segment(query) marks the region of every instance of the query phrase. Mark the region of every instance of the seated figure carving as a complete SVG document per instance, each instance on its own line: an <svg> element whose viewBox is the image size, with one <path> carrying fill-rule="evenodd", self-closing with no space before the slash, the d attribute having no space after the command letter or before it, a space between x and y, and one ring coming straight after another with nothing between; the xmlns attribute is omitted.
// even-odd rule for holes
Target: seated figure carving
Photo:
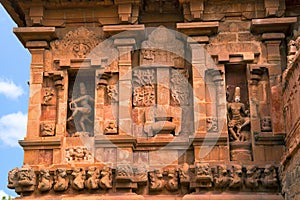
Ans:
<svg viewBox="0 0 300 200"><path fill-rule="evenodd" d="M247 141L247 136L244 134L242 134L241 130L245 127L250 124L249 113L249 111L245 109L245 105L244 104L240 102L240 89L241 88L237 87L235 89L234 102L228 104L227 111L228 109L228 126L230 135L232 140L235 141L241 141L239 142Z"/></svg>

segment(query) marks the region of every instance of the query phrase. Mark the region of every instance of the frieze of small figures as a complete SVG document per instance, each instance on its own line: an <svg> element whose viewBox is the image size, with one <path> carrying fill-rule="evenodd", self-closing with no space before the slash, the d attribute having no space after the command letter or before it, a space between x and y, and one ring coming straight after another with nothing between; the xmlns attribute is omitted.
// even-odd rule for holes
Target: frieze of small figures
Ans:
<svg viewBox="0 0 300 200"><path fill-rule="evenodd" d="M245 191L250 192L258 191L263 192L276 191L280 190L277 168L274 164L264 166L229 164L223 164L211 165L208 163L195 163L193 166L186 163L176 168L156 169L149 171L146 166L135 165L131 166L127 163L123 163L118 165L114 168L107 166L98 167L94 166L85 167L77 167L70 169L65 168L49 169L45 168L35 171L31 167L25 166L19 169L15 168L8 173L8 188L15 189L17 193L29 195L32 193L43 195L51 191L58 193L69 193L73 191L79 191L88 192L92 190L106 192L126 183L130 187L149 187L149 192L153 194L180 193L187 194L195 189L196 192L211 191ZM137 188L133 191L138 191Z"/></svg>

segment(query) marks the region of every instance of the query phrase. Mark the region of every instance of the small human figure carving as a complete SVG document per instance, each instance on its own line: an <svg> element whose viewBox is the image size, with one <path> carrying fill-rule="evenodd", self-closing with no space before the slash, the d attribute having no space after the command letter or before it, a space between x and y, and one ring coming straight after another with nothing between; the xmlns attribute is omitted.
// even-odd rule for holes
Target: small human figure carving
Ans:
<svg viewBox="0 0 300 200"><path fill-rule="evenodd" d="M101 171L100 176L101 174L101 180L100 178L99 186L103 189L108 189L112 188L112 172L111 168L107 167L104 167Z"/></svg>
<svg viewBox="0 0 300 200"><path fill-rule="evenodd" d="M245 105L244 104L240 102L240 89L241 88L237 87L235 89L234 102L230 103L228 103L228 109L227 107L228 113L228 122L229 120L228 126L231 137L234 141L238 141L242 142L247 140L247 138L245 134L241 134L241 129L250 124L250 120L248 116L249 115L249 111L245 109Z"/></svg>
<svg viewBox="0 0 300 200"><path fill-rule="evenodd" d="M161 191L163 188L165 184L163 179L163 175L161 171L160 170L156 170L154 171L149 173L150 177L150 190L155 191Z"/></svg>
<svg viewBox="0 0 300 200"><path fill-rule="evenodd" d="M217 167L217 173L215 179L215 187L218 188L224 189L228 187L231 181L231 179L227 170L227 166L225 165L220 165L218 166Z"/></svg>
<svg viewBox="0 0 300 200"><path fill-rule="evenodd" d="M49 123L42 123L40 128L41 130L41 136L51 136L55 135L55 124Z"/></svg>
<svg viewBox="0 0 300 200"><path fill-rule="evenodd" d="M94 103L94 99L89 95L87 93L85 84L82 81L79 85L80 92L80 96L69 103L69 107L71 111L73 111L72 115L66 120L69 121L75 119L73 118L79 114L80 114L79 124L82 131L85 132L86 132L86 122L92 124L92 122L90 119L90 118L92 114L92 104L90 103Z"/></svg>
<svg viewBox="0 0 300 200"><path fill-rule="evenodd" d="M180 182L190 182L189 167L190 166L186 163L184 163L182 167L183 168L179 168L179 172Z"/></svg>
<svg viewBox="0 0 300 200"><path fill-rule="evenodd" d="M108 124L105 129L105 134L117 134L118 130L117 132L117 122L114 120L110 121L109 120Z"/></svg>
<svg viewBox="0 0 300 200"><path fill-rule="evenodd" d="M48 169L41 169L40 172L39 179L38 190L40 190L42 192L46 192L50 190L52 186L52 182L50 174Z"/></svg>
<svg viewBox="0 0 300 200"><path fill-rule="evenodd" d="M85 187L91 190L97 189L99 188L98 183L99 185L99 170L95 167L89 167L87 171L86 178L87 176L87 180L85 182Z"/></svg>
<svg viewBox="0 0 300 200"><path fill-rule="evenodd" d="M52 88L45 88L44 92L43 101L44 99L43 103L45 104L48 104L52 99L55 93L54 89Z"/></svg>
<svg viewBox="0 0 300 200"><path fill-rule="evenodd" d="M231 170L230 171L231 182L230 183L229 188L236 189L237 189L241 188L243 184L242 175L242 166L240 165L233 165Z"/></svg>
<svg viewBox="0 0 300 200"><path fill-rule="evenodd" d="M259 186L258 181L259 181L260 171L257 166L253 165L249 165L251 166L247 166L246 169L247 170L246 173L245 185L246 187L251 189L255 189Z"/></svg>
<svg viewBox="0 0 300 200"><path fill-rule="evenodd" d="M72 184L72 188L76 190L83 190L84 188L85 177L85 173L83 169L82 171L82 168L75 168L72 173L71 175L74 177Z"/></svg>
<svg viewBox="0 0 300 200"><path fill-rule="evenodd" d="M33 170L29 167L23 166L23 167L19 169L18 174L18 183L17 181L18 186L25 187L29 186L33 186L35 184L36 180L36 176Z"/></svg>
<svg viewBox="0 0 300 200"><path fill-rule="evenodd" d="M7 187L10 189L14 189L16 185L18 177L18 170L19 172L18 168L15 168L13 169L8 172L8 183Z"/></svg>
<svg viewBox="0 0 300 200"><path fill-rule="evenodd" d="M264 170L263 173L263 178L261 179L262 185L266 188L276 188L278 185L277 175L275 166L273 165L267 165Z"/></svg>
<svg viewBox="0 0 300 200"><path fill-rule="evenodd" d="M174 169L170 169L168 172L168 181L166 182L166 186L167 190L171 191L175 191L178 190L178 172Z"/></svg>
<svg viewBox="0 0 300 200"><path fill-rule="evenodd" d="M58 168L55 172L54 176L55 180L55 183L53 187L54 191L65 191L68 187L69 180L68 179L66 169L60 168Z"/></svg>

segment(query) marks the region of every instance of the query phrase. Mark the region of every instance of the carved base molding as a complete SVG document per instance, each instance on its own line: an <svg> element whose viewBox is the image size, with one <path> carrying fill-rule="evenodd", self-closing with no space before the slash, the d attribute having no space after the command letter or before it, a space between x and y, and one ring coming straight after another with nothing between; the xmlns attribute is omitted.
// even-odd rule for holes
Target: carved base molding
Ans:
<svg viewBox="0 0 300 200"><path fill-rule="evenodd" d="M38 197L46 200L49 196L59 199L77 198L84 197L83 199L113 199L117 196L111 196L112 193L123 194L126 200L130 193L130 199L147 199L147 196L156 195L170 196L178 195L179 199L202 199L202 197L209 199L216 194L231 194L232 198L236 193L253 195L256 197L260 197L260 193L273 194L277 194L280 190L278 175L278 167L271 165L258 166L254 165L215 165L211 165L208 163L196 163L193 165L186 164L175 167L168 167L157 169L147 169L139 165L131 165L125 162L119 164L114 168L106 166L81 166L71 167L71 165L62 166L59 168L42 168L35 170L29 166L25 166L11 170L8 175L8 187L14 190L23 197ZM196 198L192 198L194 193ZM276 197L270 199L280 199ZM92 195L98 195L97 198ZM251 198L255 200L260 198ZM89 198L85 198L88 194Z"/></svg>

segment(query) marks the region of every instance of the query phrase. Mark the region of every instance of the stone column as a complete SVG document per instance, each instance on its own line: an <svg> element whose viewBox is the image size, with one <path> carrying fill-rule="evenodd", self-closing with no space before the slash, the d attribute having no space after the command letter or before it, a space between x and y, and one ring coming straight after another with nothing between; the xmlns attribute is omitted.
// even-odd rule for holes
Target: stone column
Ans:
<svg viewBox="0 0 300 200"><path fill-rule="evenodd" d="M39 137L40 133L40 120L42 112L41 102L42 98L42 86L43 80L44 60L44 56L45 48L47 48L49 44L45 41L30 41L26 43L26 46L29 50L32 55L32 58L30 68L30 89L29 104L28 115L27 132L26 139L31 139Z"/></svg>
<svg viewBox="0 0 300 200"><path fill-rule="evenodd" d="M206 116L205 85L205 68L206 70L205 61L205 56L206 58L205 52L203 47L196 43L190 43L190 49L192 57L191 59L193 80L193 84L194 112L194 126L195 136L198 135L204 135L206 132Z"/></svg>
<svg viewBox="0 0 300 200"><path fill-rule="evenodd" d="M269 75L271 94L271 100L270 98L271 106L271 114L273 129L273 133L274 135L278 134L282 134L284 131L284 123L282 105L283 100L282 97L282 88L280 80L281 74L281 67L283 63L281 63L280 46L281 42L285 37L286 36L282 33L265 33L262 35L262 39L263 39L267 49L267 57L268 63L272 64L272 65L269 69Z"/></svg>
<svg viewBox="0 0 300 200"><path fill-rule="evenodd" d="M135 39L131 38L114 39L114 44L116 45L119 52L119 64L118 62L119 68L119 111L118 115L119 123L118 129L119 135L132 135L132 121L131 117L132 105L132 57L131 52L135 44Z"/></svg>

